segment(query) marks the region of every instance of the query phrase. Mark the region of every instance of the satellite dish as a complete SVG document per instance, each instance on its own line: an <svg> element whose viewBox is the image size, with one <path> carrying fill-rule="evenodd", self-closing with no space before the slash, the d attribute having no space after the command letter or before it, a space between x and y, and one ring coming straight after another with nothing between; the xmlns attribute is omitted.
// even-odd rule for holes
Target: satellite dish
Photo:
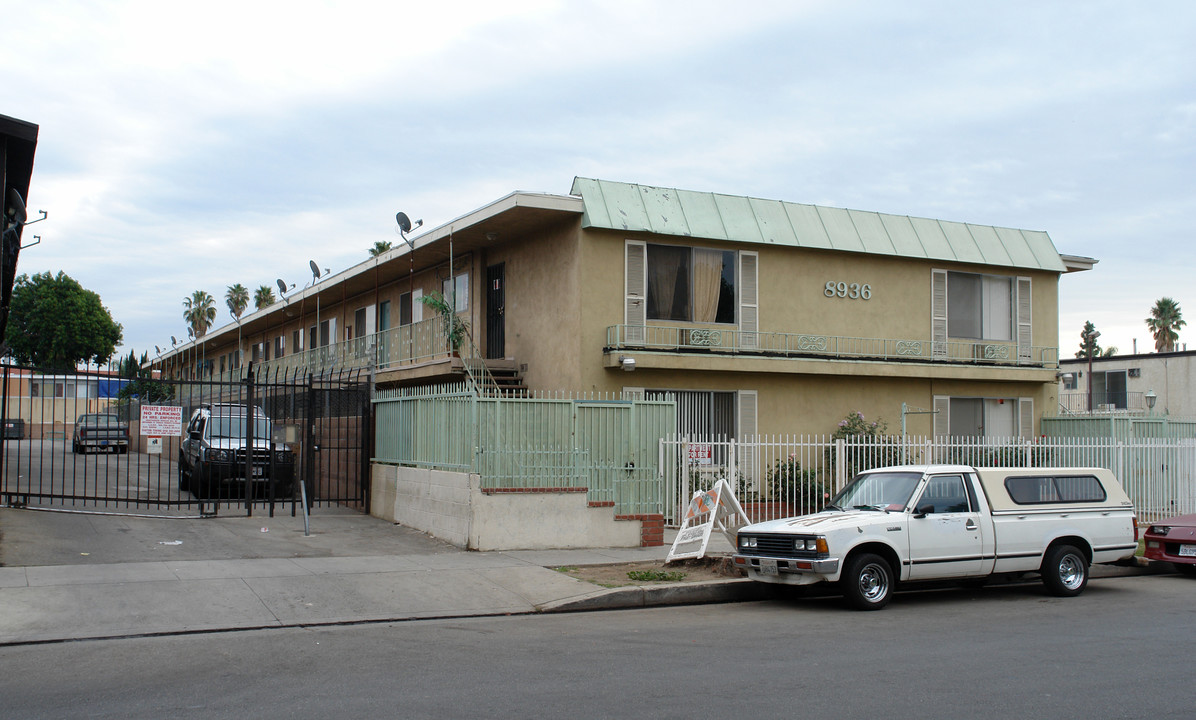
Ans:
<svg viewBox="0 0 1196 720"><path fill-rule="evenodd" d="M409 217L403 212L398 212L396 215L396 220L401 232L404 234L411 231L412 227Z"/></svg>
<svg viewBox="0 0 1196 720"><path fill-rule="evenodd" d="M156 346L155 345L156 354L160 355L162 351L160 347Z"/></svg>
<svg viewBox="0 0 1196 720"><path fill-rule="evenodd" d="M177 339L174 337L176 336L171 336L172 344L177 346Z"/></svg>
<svg viewBox="0 0 1196 720"><path fill-rule="evenodd" d="M320 269L315 261L311 260L309 263L309 267L311 268L314 278L318 279L321 277L321 273Z"/></svg>
<svg viewBox="0 0 1196 720"><path fill-rule="evenodd" d="M24 202L20 194L16 188L10 188L9 193L9 206L8 211L12 217L12 222L17 225L23 225L27 218L27 214Z"/></svg>
<svg viewBox="0 0 1196 720"><path fill-rule="evenodd" d="M282 279L277 279L277 285L279 289L280 295L284 296L287 291L287 287L285 283Z"/></svg>

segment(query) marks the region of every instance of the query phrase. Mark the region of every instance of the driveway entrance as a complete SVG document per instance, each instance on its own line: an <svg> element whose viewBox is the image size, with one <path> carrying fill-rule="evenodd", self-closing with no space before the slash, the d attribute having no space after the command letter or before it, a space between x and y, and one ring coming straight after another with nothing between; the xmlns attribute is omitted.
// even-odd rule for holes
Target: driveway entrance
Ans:
<svg viewBox="0 0 1196 720"><path fill-rule="evenodd" d="M128 380L101 373L56 374L29 368L4 366L2 402L5 432L0 440L0 504L103 512L174 515L205 515L268 508L272 514L279 505L293 513L305 493L310 507L345 507L368 513L371 411L368 383L363 369L316 377L300 370L277 376L255 375L251 365L243 378L201 381ZM198 408L220 406L257 407L267 423L243 423L246 437L204 447L205 458L220 458L226 465L216 491L194 495L187 476L194 463L180 463L188 422ZM274 467L293 464L293 482L282 482ZM157 415L157 423L142 428L142 418ZM155 409L143 414L142 405ZM245 448L256 448L246 458Z"/></svg>

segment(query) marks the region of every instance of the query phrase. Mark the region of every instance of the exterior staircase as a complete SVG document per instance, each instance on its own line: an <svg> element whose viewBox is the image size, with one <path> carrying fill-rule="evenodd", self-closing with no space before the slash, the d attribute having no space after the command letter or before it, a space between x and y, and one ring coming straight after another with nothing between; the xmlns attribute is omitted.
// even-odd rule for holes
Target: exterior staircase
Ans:
<svg viewBox="0 0 1196 720"><path fill-rule="evenodd" d="M471 358L464 361L465 369L473 378L481 395L491 397L527 397L529 392L518 366L513 358L483 360Z"/></svg>

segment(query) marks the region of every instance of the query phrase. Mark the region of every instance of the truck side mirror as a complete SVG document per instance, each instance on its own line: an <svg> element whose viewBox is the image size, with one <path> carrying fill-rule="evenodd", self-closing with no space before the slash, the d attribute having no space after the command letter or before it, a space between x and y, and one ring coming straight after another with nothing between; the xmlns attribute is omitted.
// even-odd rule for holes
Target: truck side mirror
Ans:
<svg viewBox="0 0 1196 720"><path fill-rule="evenodd" d="M925 516L934 512L935 507L933 503L924 503L916 506L914 517L917 518L924 518Z"/></svg>

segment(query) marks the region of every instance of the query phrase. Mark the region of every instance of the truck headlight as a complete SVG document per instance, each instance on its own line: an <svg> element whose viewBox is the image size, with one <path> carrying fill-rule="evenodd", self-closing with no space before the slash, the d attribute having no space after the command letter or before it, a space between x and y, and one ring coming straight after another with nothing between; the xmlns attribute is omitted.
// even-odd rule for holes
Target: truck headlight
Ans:
<svg viewBox="0 0 1196 720"><path fill-rule="evenodd" d="M739 543L741 548L753 548L757 547L758 543L757 538L748 536L741 536L739 539Z"/></svg>

